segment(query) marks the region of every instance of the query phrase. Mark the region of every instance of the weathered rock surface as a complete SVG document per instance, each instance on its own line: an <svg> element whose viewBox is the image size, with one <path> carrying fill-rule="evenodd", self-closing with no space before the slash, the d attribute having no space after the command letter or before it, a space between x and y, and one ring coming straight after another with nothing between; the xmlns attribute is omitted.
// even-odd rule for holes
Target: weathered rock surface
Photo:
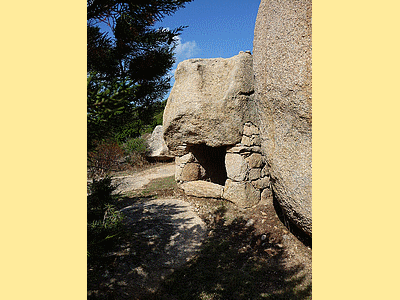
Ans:
<svg viewBox="0 0 400 300"><path fill-rule="evenodd" d="M259 190L253 187L252 183L246 182L238 182L227 179L224 189L223 194L223 198L230 201L234 203L238 206L242 208L246 208L251 207L259 203L261 194Z"/></svg>
<svg viewBox="0 0 400 300"><path fill-rule="evenodd" d="M249 53L242 52L238 55L228 59L192 59L180 63L175 74L175 84L170 94L164 114L164 138L171 153L181 157L177 164L177 180L182 182L184 178L192 180L201 179L201 171L194 163L199 163L206 171L208 180L224 185L223 197L242 207L250 207L259 201L261 193L272 188L278 202L289 219L311 237L312 233L311 190L312 186L311 153L312 146L311 21L311 0L261 0L255 28L253 56ZM197 193L190 190L198 181L186 183L188 193ZM214 170L222 170L218 176L213 175ZM184 156L191 151L193 156Z"/></svg>
<svg viewBox="0 0 400 300"><path fill-rule="evenodd" d="M253 185L255 187L259 189L264 189L269 187L270 185L270 178L268 177L264 177L259 179L258 179L251 182Z"/></svg>
<svg viewBox="0 0 400 300"><path fill-rule="evenodd" d="M165 109L163 122L164 130L164 139L171 152L177 151L179 146L183 144L204 144L208 146L217 147L225 145L233 145L241 141L244 123L246 115L253 115L249 111L253 92L254 94L252 55L248 53L242 52L232 58L198 59L190 59L182 62L178 65L175 75L175 83L171 92Z"/></svg>
<svg viewBox="0 0 400 300"><path fill-rule="evenodd" d="M223 186L213 183L205 181L198 180L196 181L192 181L181 184L180 187L184 190L185 194L192 196L198 197L213 198L222 198L223 190Z"/></svg>
<svg viewBox="0 0 400 300"><path fill-rule="evenodd" d="M187 163L184 167L182 171L181 180L184 181L193 181L201 179L205 175L205 171L203 167L198 163L194 163L190 162L192 163Z"/></svg>
<svg viewBox="0 0 400 300"><path fill-rule="evenodd" d="M193 154L192 153L188 153L182 156L177 156L175 159L176 164L179 165L183 165L187 163L194 162L195 160L195 158Z"/></svg>
<svg viewBox="0 0 400 300"><path fill-rule="evenodd" d="M227 173L227 177L233 180L237 181L241 181L245 180L246 175L248 167L248 165L244 158L240 155L235 153L227 153L225 159L225 165Z"/></svg>
<svg viewBox="0 0 400 300"><path fill-rule="evenodd" d="M236 145L228 148L227 148L226 152L229 153L249 153L254 152L261 153L261 147L256 146L250 147L245 146L241 145L240 146Z"/></svg>
<svg viewBox="0 0 400 300"><path fill-rule="evenodd" d="M261 176L261 168L252 168L254 169L250 169L248 173L248 180L252 181L253 180L259 179Z"/></svg>
<svg viewBox="0 0 400 300"><path fill-rule="evenodd" d="M263 163L263 159L262 155L257 153L254 153L250 155L246 160L250 168L258 168L262 167Z"/></svg>
<svg viewBox="0 0 400 300"><path fill-rule="evenodd" d="M262 150L266 156L272 181L272 185L276 198L286 214L295 224L308 234L312 235L312 214L311 210L312 186L311 152L312 148L312 101L311 97L312 81L311 65L312 51L311 36L312 28L311 24L312 8L311 0L262 0L258 12L255 29L253 56L254 60L255 92L256 103L260 121L259 128L262 141Z"/></svg>
<svg viewBox="0 0 400 300"><path fill-rule="evenodd" d="M243 135L250 136L254 135L258 135L259 134L259 130L255 125L248 123L247 122L244 126L243 131Z"/></svg>
<svg viewBox="0 0 400 300"><path fill-rule="evenodd" d="M156 126L147 142L148 143L148 147L146 155L150 158L161 160L166 160L171 159L175 156L169 153L169 150L164 140L163 135L163 126L161 125L157 125L159 126Z"/></svg>

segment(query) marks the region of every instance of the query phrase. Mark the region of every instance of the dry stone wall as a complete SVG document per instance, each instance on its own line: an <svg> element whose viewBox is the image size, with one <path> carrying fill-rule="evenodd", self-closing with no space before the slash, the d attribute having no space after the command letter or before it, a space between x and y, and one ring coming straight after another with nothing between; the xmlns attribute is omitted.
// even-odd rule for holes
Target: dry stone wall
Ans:
<svg viewBox="0 0 400 300"><path fill-rule="evenodd" d="M227 178L224 189L223 198L232 202L243 208L254 206L260 201L262 191L265 189L270 189L270 182L266 160L262 154L260 147L261 143L259 130L257 126L250 122L246 122L244 125L242 138L240 143L227 148L225 160L225 165L227 173Z"/></svg>
<svg viewBox="0 0 400 300"><path fill-rule="evenodd" d="M223 160L223 167L226 169L220 172L226 174L223 184L219 184L211 181L216 181L207 171L202 162L210 160L210 164L217 165L222 163L215 160L212 155L204 157L199 156L200 151L196 151L196 145L186 146L186 151L181 156L177 156L175 160L176 164L176 179L182 189L189 195L199 197L221 198L232 202L242 208L246 208L256 205L260 201L262 192L266 189L270 191L270 179L265 157L262 155L261 148L260 132L257 126L250 122L246 122L243 127L243 134L239 143L222 148L225 152L224 155L219 157Z"/></svg>

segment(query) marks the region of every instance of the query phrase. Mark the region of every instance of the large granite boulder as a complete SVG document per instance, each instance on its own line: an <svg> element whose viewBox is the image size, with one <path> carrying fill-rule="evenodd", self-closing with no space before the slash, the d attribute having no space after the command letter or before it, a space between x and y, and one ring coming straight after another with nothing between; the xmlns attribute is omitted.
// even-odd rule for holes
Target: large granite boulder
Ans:
<svg viewBox="0 0 400 300"><path fill-rule="evenodd" d="M258 12L255 29L253 56L254 62L255 88L255 95L260 121L259 125L262 142L261 146L267 160L274 194L287 216L307 234L312 235L312 213L311 209L312 189L312 159L311 155L312 145L312 92L311 58L312 51L311 36L312 28L311 24L312 10L311 0L262 0Z"/></svg>
<svg viewBox="0 0 400 300"><path fill-rule="evenodd" d="M151 135L147 140L147 151L146 156L152 159L159 160L166 160L173 159L174 156L169 153L169 150L164 140L163 135L163 126L161 125L157 125L159 126L156 126Z"/></svg>
<svg viewBox="0 0 400 300"><path fill-rule="evenodd" d="M178 65L175 75L175 83L168 99L164 114L163 124L164 128L164 138L171 152L177 151L178 146L185 144L204 144L208 146L215 147L226 145L234 145L242 139L243 126L246 116L250 114L249 102L254 94L252 56L249 52L240 52L239 55L230 58L200 59L190 59L182 62Z"/></svg>

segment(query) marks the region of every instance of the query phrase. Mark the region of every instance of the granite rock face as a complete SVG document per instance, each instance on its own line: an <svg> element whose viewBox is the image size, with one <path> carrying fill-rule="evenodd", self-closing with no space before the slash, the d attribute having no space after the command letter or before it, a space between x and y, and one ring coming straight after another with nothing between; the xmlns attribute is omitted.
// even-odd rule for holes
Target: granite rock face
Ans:
<svg viewBox="0 0 400 300"><path fill-rule="evenodd" d="M311 209L312 191L312 161L311 157L312 143L312 73L311 69L312 61L311 27L312 7L311 0L262 0L258 12L255 29L253 54L255 82L255 96L259 120L259 126L261 138L261 147L266 158L271 178L271 182L274 193L280 205L288 217L307 234L312 235L312 213Z"/></svg>
<svg viewBox="0 0 400 300"><path fill-rule="evenodd" d="M215 147L226 145L233 145L241 141L242 136L244 120L249 113L249 105L254 89L252 55L246 52L241 52L232 58L198 59L190 59L182 62L178 65L175 75L175 83L171 92L165 109L163 122L164 130L164 138L169 149L173 153L181 144L204 144L208 146Z"/></svg>

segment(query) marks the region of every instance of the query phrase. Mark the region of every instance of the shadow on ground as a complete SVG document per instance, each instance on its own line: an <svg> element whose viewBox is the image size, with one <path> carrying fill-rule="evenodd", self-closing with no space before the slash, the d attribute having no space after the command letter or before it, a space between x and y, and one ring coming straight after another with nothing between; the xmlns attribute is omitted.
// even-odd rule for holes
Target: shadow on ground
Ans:
<svg viewBox="0 0 400 300"><path fill-rule="evenodd" d="M254 228L246 225L246 219L237 219L229 225L224 225L223 218L215 224L212 234L204 244L201 251L197 257L182 268L173 273L162 283L162 287L152 299L195 299L295 299L311 299L311 283L305 283L305 276L301 274L302 266L288 267L285 262L283 244L272 241L268 234L254 235Z"/></svg>
<svg viewBox="0 0 400 300"><path fill-rule="evenodd" d="M300 265L289 267L286 262L284 245L267 234L255 234L255 230L242 218L235 219L231 224L224 224L224 211L216 211L214 224L209 224L210 231L201 248L196 245L192 247L186 243L191 239L195 244L203 235L202 228L193 224L182 231L182 227L194 221L189 217L180 218L183 207L179 205L163 205L156 207L147 199L148 205L136 205L125 208L127 216L126 228L129 233L115 250L100 258L88 270L88 299L156 299L160 300L189 299L198 300L209 299L213 300L220 299L311 299L311 284L306 281ZM192 260L186 262L194 253L197 248L197 253ZM165 212L161 217L157 212L161 210ZM180 227L180 235L175 234Z"/></svg>
<svg viewBox="0 0 400 300"><path fill-rule="evenodd" d="M186 202L173 199L150 200L149 198L132 198L130 202L137 202L132 205L128 206L121 210L125 216L125 235L113 249L103 255L88 259L88 299L150 299L164 278L172 273L176 267L184 265L199 249L206 233L205 225L194 212L188 211ZM130 201L126 197L123 201Z"/></svg>

